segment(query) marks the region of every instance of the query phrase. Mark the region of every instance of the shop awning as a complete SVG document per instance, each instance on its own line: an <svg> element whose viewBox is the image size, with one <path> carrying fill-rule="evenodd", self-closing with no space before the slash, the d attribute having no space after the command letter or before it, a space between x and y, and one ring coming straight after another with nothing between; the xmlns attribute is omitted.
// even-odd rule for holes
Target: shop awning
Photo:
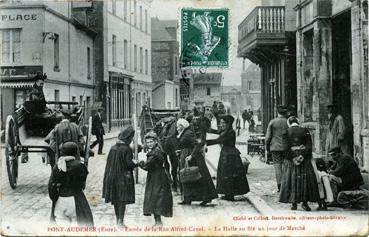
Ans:
<svg viewBox="0 0 369 237"><path fill-rule="evenodd" d="M1 81L3 82L0 82L0 88L28 88L33 86L34 82L5 82Z"/></svg>

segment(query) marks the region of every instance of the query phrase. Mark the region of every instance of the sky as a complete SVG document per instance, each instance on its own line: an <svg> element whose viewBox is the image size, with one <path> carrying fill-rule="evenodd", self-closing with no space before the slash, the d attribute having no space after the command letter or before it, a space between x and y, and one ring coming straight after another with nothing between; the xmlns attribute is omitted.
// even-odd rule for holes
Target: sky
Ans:
<svg viewBox="0 0 369 237"><path fill-rule="evenodd" d="M184 7L204 8L209 7L209 8L224 7L229 8L230 22L229 37L231 41L230 48L230 55L231 60L229 69L223 69L223 76L224 78L223 85L241 85L242 59L237 57L238 35L238 26L254 8L260 4L260 0L153 0L151 4L151 17L157 17L161 20L180 20L180 9ZM246 62L246 67L251 63L248 59Z"/></svg>

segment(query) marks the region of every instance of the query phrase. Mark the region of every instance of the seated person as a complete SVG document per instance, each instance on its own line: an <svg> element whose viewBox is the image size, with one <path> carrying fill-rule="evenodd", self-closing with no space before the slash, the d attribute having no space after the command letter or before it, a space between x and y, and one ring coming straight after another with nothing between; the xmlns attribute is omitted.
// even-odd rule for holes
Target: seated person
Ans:
<svg viewBox="0 0 369 237"><path fill-rule="evenodd" d="M340 147L334 147L329 150L328 153L336 163L330 168L329 172L330 176L330 180L334 198L334 200L337 200L337 196L339 192L344 191L349 191L358 190L360 186L364 183L358 166L352 157L347 154L345 154L341 151ZM333 205L337 205L334 202Z"/></svg>
<svg viewBox="0 0 369 237"><path fill-rule="evenodd" d="M39 74L34 78L35 80L35 82L32 89L30 93L30 101L32 101L34 106L33 111L36 113L42 113L45 111L46 107L46 103L45 96L43 90L44 81L47 77L45 73L44 75Z"/></svg>

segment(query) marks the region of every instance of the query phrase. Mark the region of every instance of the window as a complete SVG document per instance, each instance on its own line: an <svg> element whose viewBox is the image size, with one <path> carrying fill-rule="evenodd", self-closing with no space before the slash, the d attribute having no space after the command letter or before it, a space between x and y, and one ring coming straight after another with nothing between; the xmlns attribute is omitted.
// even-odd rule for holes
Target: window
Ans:
<svg viewBox="0 0 369 237"><path fill-rule="evenodd" d="M91 79L91 54L90 49L91 48L87 47L87 79Z"/></svg>
<svg viewBox="0 0 369 237"><path fill-rule="evenodd" d="M137 26L137 2L138 1L134 0L134 26Z"/></svg>
<svg viewBox="0 0 369 237"><path fill-rule="evenodd" d="M124 66L125 70L127 68L128 60L128 44L127 40L124 40Z"/></svg>
<svg viewBox="0 0 369 237"><path fill-rule="evenodd" d="M142 6L139 7L139 12L140 26L140 30L144 29L143 28L143 20L142 16L143 18L142 10Z"/></svg>
<svg viewBox="0 0 369 237"><path fill-rule="evenodd" d="M59 90L55 90L54 93L54 101L60 101L60 91Z"/></svg>
<svg viewBox="0 0 369 237"><path fill-rule="evenodd" d="M250 81L246 82L248 83L248 90L252 90L252 82Z"/></svg>
<svg viewBox="0 0 369 237"><path fill-rule="evenodd" d="M211 94L211 88L207 88L207 95L210 96Z"/></svg>
<svg viewBox="0 0 369 237"><path fill-rule="evenodd" d="M175 75L178 75L178 66L177 68L178 63L178 59L175 55L174 60L174 69Z"/></svg>
<svg viewBox="0 0 369 237"><path fill-rule="evenodd" d="M175 91L175 104L177 108L178 106L178 88L176 88Z"/></svg>
<svg viewBox="0 0 369 237"><path fill-rule="evenodd" d="M54 34L54 71L58 71L59 69L59 36L58 34Z"/></svg>
<svg viewBox="0 0 369 237"><path fill-rule="evenodd" d="M113 66L116 66L116 36L114 35L112 35L112 62Z"/></svg>
<svg viewBox="0 0 369 237"><path fill-rule="evenodd" d="M83 107L83 96L81 94L80 99L80 103L79 101L81 107L82 105Z"/></svg>
<svg viewBox="0 0 369 237"><path fill-rule="evenodd" d="M145 50L145 74L148 74L148 50Z"/></svg>
<svg viewBox="0 0 369 237"><path fill-rule="evenodd" d="M2 63L20 63L21 61L21 30L19 29L8 29L6 30L1 30L0 39L1 46L0 47L2 58Z"/></svg>
<svg viewBox="0 0 369 237"><path fill-rule="evenodd" d="M143 49L144 48L140 47L140 73L144 72L143 71Z"/></svg>
<svg viewBox="0 0 369 237"><path fill-rule="evenodd" d="M146 9L145 11L145 31L147 34L148 30L148 13Z"/></svg>
<svg viewBox="0 0 369 237"><path fill-rule="evenodd" d="M128 7L127 0L124 0L124 7L123 12L124 10L123 17L124 15L124 20L127 21L127 13Z"/></svg>
<svg viewBox="0 0 369 237"><path fill-rule="evenodd" d="M91 97L90 96L86 96L86 107L90 107Z"/></svg>
<svg viewBox="0 0 369 237"><path fill-rule="evenodd" d="M112 2L112 11L113 15L116 15L116 0L111 0Z"/></svg>
<svg viewBox="0 0 369 237"><path fill-rule="evenodd" d="M134 45L134 71L137 71L137 45Z"/></svg>

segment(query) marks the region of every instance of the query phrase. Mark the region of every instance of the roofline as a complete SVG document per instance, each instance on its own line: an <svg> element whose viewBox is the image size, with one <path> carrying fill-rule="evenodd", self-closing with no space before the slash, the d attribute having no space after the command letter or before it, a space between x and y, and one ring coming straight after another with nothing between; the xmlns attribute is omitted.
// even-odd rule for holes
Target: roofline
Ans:
<svg viewBox="0 0 369 237"><path fill-rule="evenodd" d="M97 36L97 32L93 30L89 27L81 23L73 17L69 18L58 12L48 7L47 5L43 4L23 4L21 5L6 5L0 6L0 9L42 9L66 21L72 24L78 29L85 32L93 37Z"/></svg>

